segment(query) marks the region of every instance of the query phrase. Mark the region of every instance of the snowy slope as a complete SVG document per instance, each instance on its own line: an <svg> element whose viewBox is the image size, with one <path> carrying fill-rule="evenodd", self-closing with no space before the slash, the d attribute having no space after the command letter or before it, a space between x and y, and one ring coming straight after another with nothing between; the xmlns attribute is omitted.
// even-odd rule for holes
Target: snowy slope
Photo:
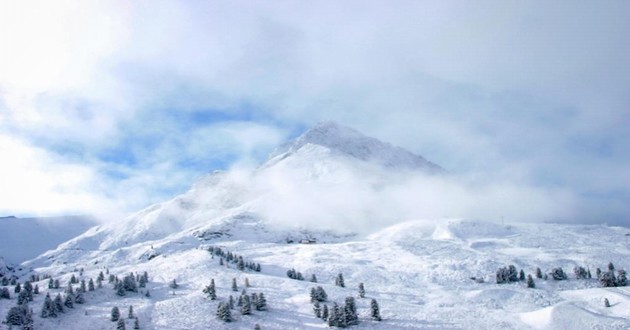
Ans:
<svg viewBox="0 0 630 330"><path fill-rule="evenodd" d="M53 274L65 284L75 269L85 267L83 278L95 277L105 267L120 277L132 271L149 271L151 298L131 293L122 298L115 295L111 283L86 296L87 304L80 305L56 319L35 318L37 329L110 329L114 324L107 319L112 306L126 307L133 304L143 329L252 329L256 322L264 329L320 329L328 327L313 315L308 293L313 284L307 281L314 273L329 296L329 308L333 301L340 303L348 296L357 297L357 284L363 281L367 291L365 299L357 298L361 329L627 329L630 325L630 287L601 288L596 280L577 280L570 271L577 265L588 267L594 272L596 267L604 268L610 260L620 269L630 263L630 251L623 238L628 229L593 225L513 224L506 225L474 220L444 220L406 221L376 232L366 238L326 244L294 244L261 242L254 236L211 243L262 265L262 272L238 271L233 263L223 266L204 249L209 242L188 237L168 238L151 243L159 255L149 260L142 255L152 247L147 243L94 254L78 253L67 259L58 259L53 263L40 259L27 263L41 273ZM241 287L246 276L251 284L248 292L263 292L268 300L269 310L244 316L233 310L235 321L230 324L221 323L214 316L218 303L239 294L230 290L231 279L235 277ZM537 266L548 272L555 267L563 267L570 277L568 281L536 280L536 289L527 289L523 282L499 285L493 282L496 268L512 264L532 275ZM368 312L371 298L378 299L384 320L380 322L370 320ZM212 279L217 283L218 301L209 301L201 291ZM307 282L286 278L285 271L293 267L304 274ZM335 287L334 278L340 271L345 277L346 288ZM15 301L0 300L0 313L4 313ZM40 293L32 304L36 312L40 309L43 297ZM176 289L169 288L168 284L174 277L181 286ZM472 276L485 279L485 284L472 281ZM608 298L612 307L603 307L603 298ZM55 294L62 289L50 289ZM45 288L45 280L38 285Z"/></svg>

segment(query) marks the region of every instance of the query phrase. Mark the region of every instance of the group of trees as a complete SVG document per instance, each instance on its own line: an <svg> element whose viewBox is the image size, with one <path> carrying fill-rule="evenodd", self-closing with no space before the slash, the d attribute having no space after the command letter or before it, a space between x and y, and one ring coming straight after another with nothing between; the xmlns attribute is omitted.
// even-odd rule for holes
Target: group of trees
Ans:
<svg viewBox="0 0 630 330"><path fill-rule="evenodd" d="M110 320L117 323L116 328L118 330L126 330L125 320L122 316L118 307L114 306L111 311L110 316ZM134 313L133 307L134 306L130 305L128 310L128 314L127 318L134 321L133 329L136 330L140 329L139 321L137 317L136 317Z"/></svg>
<svg viewBox="0 0 630 330"><path fill-rule="evenodd" d="M617 276L615 276L615 267L611 261L608 265L608 272L602 272L598 267L596 271L598 279L603 287L610 287L627 286L628 282L627 278L626 271L622 269L617 270Z"/></svg>
<svg viewBox="0 0 630 330"><path fill-rule="evenodd" d="M596 277L603 287L628 286L627 274L625 270L620 269L615 272L615 268L611 261L608 265L608 269L605 273L599 268L596 269ZM507 267L502 267L497 270L496 275L496 280L497 284L521 281L525 280L524 272L521 270L517 273L515 266L511 265ZM592 275L590 270L581 266L577 266L572 269L576 279L591 279ZM552 269L549 275L555 280L567 280L568 276L560 266ZM548 278L547 274L544 274L538 266L535 271L536 278L545 280ZM528 288L535 288L535 284L532 276L528 274L526 279Z"/></svg>
<svg viewBox="0 0 630 330"><path fill-rule="evenodd" d="M263 311L267 310L267 301L263 293L253 293L248 296L246 289L243 289L236 303L236 307L239 307L240 313L243 315L251 315L252 310ZM232 312L235 308L235 299L231 294L227 301L221 302L217 305L216 318L225 322L233 322ZM217 300L215 280L211 279L210 285L206 286L202 291L211 300ZM236 278L233 278L231 287L233 291L238 291L238 287L236 283ZM245 279L245 287L249 287L249 283L248 279Z"/></svg>
<svg viewBox="0 0 630 330"><path fill-rule="evenodd" d="M224 265L229 262L236 264L237 269L244 272L246 268L247 269L258 272L262 271L261 270L261 266L259 263L251 262L246 260L241 256L235 254L229 251L224 250L219 247L210 246L206 249L209 251L213 259L215 255L220 257L220 265Z"/></svg>
<svg viewBox="0 0 630 330"><path fill-rule="evenodd" d="M286 273L289 278L297 280L304 280L304 278L301 272L297 271L293 268L288 270L287 271Z"/></svg>
<svg viewBox="0 0 630 330"><path fill-rule="evenodd" d="M320 303L328 301L328 296L325 291L321 286L310 288L310 297L313 304L313 310L316 318L320 318L332 327L344 328L350 326L358 324L359 320L355 301L354 297L345 297L345 304L341 306L334 302L330 309L326 303L322 307ZM376 300L372 298L370 305L370 318L377 321L381 321L380 311L379 306ZM359 298L365 298L365 291L364 284L360 283L358 287ZM340 272L336 279L336 284L340 286L339 281L343 284L343 277Z"/></svg>

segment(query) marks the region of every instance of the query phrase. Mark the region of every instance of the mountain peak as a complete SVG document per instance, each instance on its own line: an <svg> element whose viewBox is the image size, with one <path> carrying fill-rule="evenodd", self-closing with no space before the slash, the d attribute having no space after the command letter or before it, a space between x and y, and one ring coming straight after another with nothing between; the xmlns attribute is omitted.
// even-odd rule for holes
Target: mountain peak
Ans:
<svg viewBox="0 0 630 330"><path fill-rule="evenodd" d="M318 123L294 140L282 146L270 155L270 159L280 160L290 156L305 146L311 144L327 148L334 154L342 155L363 161L376 163L385 167L401 169L422 169L437 173L444 171L441 167L430 162L418 155L412 153L404 149L365 135L349 127L344 126L334 121L323 121Z"/></svg>

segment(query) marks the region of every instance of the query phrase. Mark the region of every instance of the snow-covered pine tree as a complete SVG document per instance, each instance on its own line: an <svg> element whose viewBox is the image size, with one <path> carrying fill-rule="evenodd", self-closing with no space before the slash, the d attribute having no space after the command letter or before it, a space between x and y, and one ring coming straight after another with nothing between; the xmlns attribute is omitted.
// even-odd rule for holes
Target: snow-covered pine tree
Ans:
<svg viewBox="0 0 630 330"><path fill-rule="evenodd" d="M575 266L573 270L576 277L576 279L586 279L588 278L588 274L585 268L581 266Z"/></svg>
<svg viewBox="0 0 630 330"><path fill-rule="evenodd" d="M230 309L234 309L234 299L232 295L229 296L228 305Z"/></svg>
<svg viewBox="0 0 630 330"><path fill-rule="evenodd" d="M0 299L10 299L10 293L7 287L2 287L4 288L0 289Z"/></svg>
<svg viewBox="0 0 630 330"><path fill-rule="evenodd" d="M310 281L310 282L314 283L317 283L317 278L315 274L312 274Z"/></svg>
<svg viewBox="0 0 630 330"><path fill-rule="evenodd" d="M357 325L359 321L355 302L354 297L346 297L345 299L344 314L345 322L346 326L348 326Z"/></svg>
<svg viewBox="0 0 630 330"><path fill-rule="evenodd" d="M67 294L74 294L74 290L72 285L73 284L69 283L64 292Z"/></svg>
<svg viewBox="0 0 630 330"><path fill-rule="evenodd" d="M249 279L246 277L244 281L245 287L248 288L250 287Z"/></svg>
<svg viewBox="0 0 630 330"><path fill-rule="evenodd" d="M245 267L244 261L242 257L243 256L239 256L237 262L237 269L241 271L244 271Z"/></svg>
<svg viewBox="0 0 630 330"><path fill-rule="evenodd" d="M97 280L103 281L105 278L105 277L102 271L100 271L99 276L98 274Z"/></svg>
<svg viewBox="0 0 630 330"><path fill-rule="evenodd" d="M83 294L84 293L78 292L75 297L74 300L74 302L78 304L82 304L86 302L85 301Z"/></svg>
<svg viewBox="0 0 630 330"><path fill-rule="evenodd" d="M266 299L263 293L261 292L258 297L258 298L256 302L256 310L259 311L265 311L267 308L267 304Z"/></svg>
<svg viewBox="0 0 630 330"><path fill-rule="evenodd" d="M139 330L140 328L139 322L138 318L135 318L134 323L133 329L135 330Z"/></svg>
<svg viewBox="0 0 630 330"><path fill-rule="evenodd" d="M94 291L95 289L94 282L91 277L88 282L88 291Z"/></svg>
<svg viewBox="0 0 630 330"><path fill-rule="evenodd" d="M223 321L226 322L231 322L232 318L229 306L225 303L220 303L217 307L217 312L216 314L218 319Z"/></svg>
<svg viewBox="0 0 630 330"><path fill-rule="evenodd" d="M553 279L556 280L566 280L567 278L567 277L565 273L561 267L560 267L552 269L551 274Z"/></svg>
<svg viewBox="0 0 630 330"><path fill-rule="evenodd" d="M605 307L611 307L609 300L606 298L605 297L604 302Z"/></svg>
<svg viewBox="0 0 630 330"><path fill-rule="evenodd" d="M119 318L117 321L117 325L116 330L126 330L126 328L125 323L123 318Z"/></svg>
<svg viewBox="0 0 630 330"><path fill-rule="evenodd" d="M335 303L333 303L333 306L330 311L327 324L331 327L338 327L339 325L339 315L340 311L339 306Z"/></svg>
<svg viewBox="0 0 630 330"><path fill-rule="evenodd" d="M33 290L34 295L35 294L39 294L40 293L39 290L38 284L36 284Z"/></svg>
<svg viewBox="0 0 630 330"><path fill-rule="evenodd" d="M626 271L622 269L621 269L617 271L616 287L617 286L627 286L628 284L627 276L626 275Z"/></svg>
<svg viewBox="0 0 630 330"><path fill-rule="evenodd" d="M132 319L135 318L134 311L133 312L133 307L134 306L130 305L128 311L128 319Z"/></svg>
<svg viewBox="0 0 630 330"><path fill-rule="evenodd" d="M360 284L359 282L358 290L359 296L360 298L364 298L365 296L365 291L363 282L361 282Z"/></svg>
<svg viewBox="0 0 630 330"><path fill-rule="evenodd" d="M125 296L126 294L126 290L124 289L124 285L123 285L122 281L117 281L114 286L114 290L115 290L117 295L120 296Z"/></svg>
<svg viewBox="0 0 630 330"><path fill-rule="evenodd" d="M59 279L55 279L54 281L53 288L56 289L60 288L60 283Z"/></svg>
<svg viewBox="0 0 630 330"><path fill-rule="evenodd" d="M179 287L179 286L176 281L176 279L173 279L169 285L170 288L175 289Z"/></svg>
<svg viewBox="0 0 630 330"><path fill-rule="evenodd" d="M68 308L74 308L74 294L70 293L65 296L64 305Z"/></svg>
<svg viewBox="0 0 630 330"><path fill-rule="evenodd" d="M261 272L261 266L258 262L256 265L255 271L257 272Z"/></svg>
<svg viewBox="0 0 630 330"><path fill-rule="evenodd" d="M525 279L525 274L522 268L519 272L519 281L525 281L526 277Z"/></svg>
<svg viewBox="0 0 630 330"><path fill-rule="evenodd" d="M79 288L79 292L83 293L87 292L86 283L84 279L81 279Z"/></svg>
<svg viewBox="0 0 630 330"><path fill-rule="evenodd" d="M316 318L321 318L321 309L320 305L318 301L314 301L313 308L314 314Z"/></svg>
<svg viewBox="0 0 630 330"><path fill-rule="evenodd" d="M251 302L249 296L245 295L242 295L240 299L242 302L241 308L240 311L242 315L247 315L251 314Z"/></svg>
<svg viewBox="0 0 630 330"><path fill-rule="evenodd" d="M17 326L21 326L29 324L29 316L27 316L30 312L27 302L26 304L15 306L10 308L7 314L5 321L7 325L8 323L10 330L13 325ZM32 326L32 317L30 317L30 326Z"/></svg>
<svg viewBox="0 0 630 330"><path fill-rule="evenodd" d="M11 293L10 295L9 290L7 287L3 287L5 288L0 289L0 299L11 299Z"/></svg>
<svg viewBox="0 0 630 330"><path fill-rule="evenodd" d="M237 285L236 278L233 278L232 281L232 291L238 291L238 287Z"/></svg>
<svg viewBox="0 0 630 330"><path fill-rule="evenodd" d="M74 274L73 273L70 279L70 283L72 284L74 284L78 283L78 281Z"/></svg>
<svg viewBox="0 0 630 330"><path fill-rule="evenodd" d="M54 282L52 278L49 278L48 283L48 287L49 289L53 289L54 285Z"/></svg>
<svg viewBox="0 0 630 330"><path fill-rule="evenodd" d="M543 275L541 269L538 267L537 267L535 272L536 278L541 279L543 278Z"/></svg>
<svg viewBox="0 0 630 330"><path fill-rule="evenodd" d="M56 317L57 315L55 309L54 304L49 294L50 293L47 293L43 303L42 310L40 314L42 318L52 317Z"/></svg>
<svg viewBox="0 0 630 330"><path fill-rule="evenodd" d="M321 318L325 321L327 321L329 316L328 306L325 303L322 310L322 313Z"/></svg>
<svg viewBox="0 0 630 330"><path fill-rule="evenodd" d="M53 301L53 305L56 313L64 313L63 302L61 295L62 294L57 294Z"/></svg>
<svg viewBox="0 0 630 330"><path fill-rule="evenodd" d="M370 309L370 313L372 320L379 321L383 320L382 319L380 315L380 309L378 304L376 300L374 299L371 300Z"/></svg>
<svg viewBox="0 0 630 330"><path fill-rule="evenodd" d="M261 328L259 324L257 322L254 327L254 330L261 330Z"/></svg>
<svg viewBox="0 0 630 330"><path fill-rule="evenodd" d="M531 275L529 273L527 276L527 280L526 282L527 288L535 288L535 284L533 279Z"/></svg>
<svg viewBox="0 0 630 330"><path fill-rule="evenodd" d="M120 318L120 311L118 307L116 306L114 306L111 310L110 316L110 320L113 322L118 321Z"/></svg>
<svg viewBox="0 0 630 330"><path fill-rule="evenodd" d="M612 262L609 262L608 266L608 270L610 271L614 271L615 269L615 268Z"/></svg>
<svg viewBox="0 0 630 330"><path fill-rule="evenodd" d="M27 304L29 301L28 292L25 290L21 290L17 298L17 303L18 305Z"/></svg>
<svg viewBox="0 0 630 330"><path fill-rule="evenodd" d="M344 279L342 273L339 273L336 278L335 285L342 287L345 287L345 284Z"/></svg>
<svg viewBox="0 0 630 330"><path fill-rule="evenodd" d="M14 289L14 293L20 293L21 289L21 285L18 281L15 285Z"/></svg>

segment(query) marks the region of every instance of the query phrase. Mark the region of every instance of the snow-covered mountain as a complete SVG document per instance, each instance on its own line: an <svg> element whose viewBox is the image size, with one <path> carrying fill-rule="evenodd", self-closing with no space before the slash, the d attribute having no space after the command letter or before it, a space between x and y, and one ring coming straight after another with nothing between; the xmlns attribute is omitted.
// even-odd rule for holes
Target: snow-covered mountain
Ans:
<svg viewBox="0 0 630 330"><path fill-rule="evenodd" d="M274 223L285 215L278 214L278 209L290 208L282 199L295 201L295 195L317 194L321 190L334 191L336 187L351 185L353 189L359 181L368 190L390 181L392 171L416 172L430 175L445 172L442 168L408 151L363 135L356 131L333 122L324 122L316 125L293 141L273 152L267 161L252 172L245 173L236 171L214 172L202 178L187 192L170 200L150 206L126 219L95 227L63 245L60 250L108 250L164 238L169 236L178 237L195 236L204 239L234 238L234 235L256 235L258 239L273 242L285 241L288 237L299 236L310 229L317 228L322 239L334 240L354 233L347 228L335 234L331 228L312 226L305 222L289 228L270 228L269 222ZM299 199L305 208L321 208L323 205L305 205L318 203L314 195L312 199ZM282 204L271 211L269 205ZM347 217L354 214L341 214Z"/></svg>
<svg viewBox="0 0 630 330"><path fill-rule="evenodd" d="M630 265L630 248L626 242L629 229L599 225L579 225L540 223L497 223L492 221L442 218L398 219L399 213L383 200L380 191L390 191L413 176L441 177L445 171L423 158L331 122L318 124L300 137L275 151L264 164L252 171L232 170L212 173L200 179L186 193L147 208L122 220L97 226L22 265L21 282L33 274L48 274L62 283L61 288L48 288L48 280L35 281L42 292L59 295L73 275L87 281L104 271L121 279L131 272L150 274L147 287L120 297L114 289L116 280L84 294L86 304L76 304L55 318L40 317L45 295L34 295L35 329L111 329L116 325L109 320L112 307L128 308L131 304L142 329L253 329L256 323L263 329L328 329L326 323L315 316L309 294L311 287L320 286L329 294L325 305L332 310L335 303L343 306L348 296L355 298L359 319L358 329L630 329L630 292L626 286L602 288L597 278L577 279L572 270L580 265L589 269L595 278L597 267L606 272L610 261L620 270ZM268 309L241 316L238 306L232 310L233 322L225 323L215 317L219 304L229 302L231 296L237 300L243 289L250 293L265 293ZM495 277L498 268L512 265L533 276L539 267L549 278L535 278L535 288L529 288L521 281L497 285ZM239 266L216 253L216 247L241 257L248 263L261 264L260 272ZM17 301L10 285L11 299L0 299L0 317ZM202 291L214 279L218 300L212 300ZM553 280L550 273L560 266L569 275L567 280ZM371 299L378 300L382 322L371 317ZM306 280L287 278L289 268L300 272ZM393 196L410 199L412 208L417 197L405 192ZM345 287L334 285L340 272L345 279ZM359 282L365 284L365 299L358 295ZM124 318L128 329L135 320ZM318 284L308 281L315 274ZM169 285L175 278L178 288ZM604 307L607 298L611 307Z"/></svg>

